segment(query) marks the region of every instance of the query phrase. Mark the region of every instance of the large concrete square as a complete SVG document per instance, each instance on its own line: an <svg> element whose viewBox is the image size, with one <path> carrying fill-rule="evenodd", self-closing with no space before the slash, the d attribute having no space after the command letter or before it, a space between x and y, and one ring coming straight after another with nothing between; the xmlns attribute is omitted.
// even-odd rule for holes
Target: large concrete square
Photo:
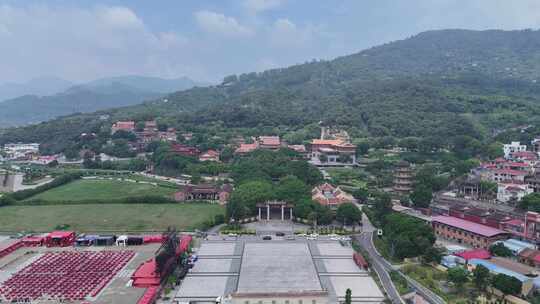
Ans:
<svg viewBox="0 0 540 304"><path fill-rule="evenodd" d="M231 256L235 254L236 242L203 242L201 246L197 253L198 255L203 256Z"/></svg>
<svg viewBox="0 0 540 304"><path fill-rule="evenodd" d="M370 276L366 274L365 276L336 276L330 277L330 281L335 291L337 297L344 297L347 289L350 288L352 292L352 296L355 298L359 297L362 298L384 298L384 296L375 282Z"/></svg>
<svg viewBox="0 0 540 304"><path fill-rule="evenodd" d="M196 273L225 273L231 271L232 259L208 259L200 259L195 263L193 268L192 268L191 272Z"/></svg>
<svg viewBox="0 0 540 304"><path fill-rule="evenodd" d="M339 258L337 259L320 259L317 261L318 265L321 265L318 270L322 273L326 272L327 273L364 273L365 271L360 269L354 262L353 258L347 259Z"/></svg>
<svg viewBox="0 0 540 304"><path fill-rule="evenodd" d="M266 242L262 243L246 243L244 249L238 287L238 292L279 292L315 290L322 290L318 275L308 247L306 243L292 242Z"/></svg>
<svg viewBox="0 0 540 304"><path fill-rule="evenodd" d="M317 242L317 248L321 256L347 256L352 258L353 252L352 248L351 247L341 246L340 242L335 241L332 241L328 242Z"/></svg>
<svg viewBox="0 0 540 304"><path fill-rule="evenodd" d="M226 294L227 282L229 278L228 276L188 276L182 283L178 292L176 296L178 298L194 298L192 299L200 298L217 297Z"/></svg>

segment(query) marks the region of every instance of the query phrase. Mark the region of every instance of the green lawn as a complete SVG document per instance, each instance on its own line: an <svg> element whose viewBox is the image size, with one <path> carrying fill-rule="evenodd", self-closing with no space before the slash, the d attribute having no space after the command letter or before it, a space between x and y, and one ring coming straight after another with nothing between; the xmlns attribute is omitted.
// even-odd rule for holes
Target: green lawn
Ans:
<svg viewBox="0 0 540 304"><path fill-rule="evenodd" d="M90 200L100 200L115 199L146 195L161 195L165 196L170 195L175 192L174 188L163 187L124 181L110 180L78 180L44 192L31 197L26 200L61 201L73 201L71 202Z"/></svg>
<svg viewBox="0 0 540 304"><path fill-rule="evenodd" d="M82 205L58 205L36 206L9 206L0 208L0 231L7 232L31 231L40 232L50 231L61 225L66 225L66 228L82 232L117 231L146 231L163 230L170 226L174 226L182 230L191 230L199 227L204 222L213 218L218 214L224 214L224 207L214 204L118 204L102 205L86 204Z"/></svg>

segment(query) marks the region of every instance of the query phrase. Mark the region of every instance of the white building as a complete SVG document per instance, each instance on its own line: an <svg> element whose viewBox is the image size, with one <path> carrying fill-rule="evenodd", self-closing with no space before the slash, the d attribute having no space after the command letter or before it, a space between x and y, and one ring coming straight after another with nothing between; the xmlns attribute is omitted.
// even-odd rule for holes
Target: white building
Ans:
<svg viewBox="0 0 540 304"><path fill-rule="evenodd" d="M517 202L521 200L525 196L529 194L533 193L533 189L526 184L510 183L499 183L498 186L497 196L497 200L504 203L512 201L516 201Z"/></svg>
<svg viewBox="0 0 540 304"><path fill-rule="evenodd" d="M30 156L36 156L39 154L39 150L40 144L36 143L12 143L4 145L4 151L8 160L14 160L18 159L27 158Z"/></svg>
<svg viewBox="0 0 540 304"><path fill-rule="evenodd" d="M527 146L525 145L521 145L520 142L512 142L509 144L504 144L503 148L504 156L505 159L509 159L510 158L512 153L517 152L521 152L526 151Z"/></svg>

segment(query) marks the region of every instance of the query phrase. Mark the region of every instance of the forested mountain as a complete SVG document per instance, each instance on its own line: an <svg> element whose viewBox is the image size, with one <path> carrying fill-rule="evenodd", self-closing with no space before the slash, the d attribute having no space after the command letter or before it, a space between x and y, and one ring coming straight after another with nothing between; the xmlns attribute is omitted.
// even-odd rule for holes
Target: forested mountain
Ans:
<svg viewBox="0 0 540 304"><path fill-rule="evenodd" d="M132 76L123 76L121 77L104 78L80 85L71 86L63 92L48 96L26 95L0 102L0 128L5 127L37 123L58 117L75 113L83 113L112 108L138 104L146 100L154 99L171 92L187 89L199 85L207 85L203 83L198 83L186 77L174 79L164 79L152 77ZM31 83L38 83L37 79Z"/></svg>
<svg viewBox="0 0 540 304"><path fill-rule="evenodd" d="M90 89L94 90L101 91L103 87L107 87L113 85L121 85L133 88L141 91L157 93L169 93L192 88L196 86L205 86L210 85L207 83L195 81L187 77L183 77L172 79L166 79L154 77L132 75L130 76L124 76L104 78L98 79L78 86L78 88Z"/></svg>
<svg viewBox="0 0 540 304"><path fill-rule="evenodd" d="M273 132L291 132L320 121L345 127L356 136L382 136L434 138L450 146L458 136L465 136L482 142L494 131L517 125L538 122L540 118L540 88L536 80L540 73L540 32L528 30L520 31L489 31L443 30L426 32L404 40L393 42L329 61L315 61L286 68L226 77L221 85L178 92L144 104L106 111L111 116L109 121L99 121L100 113L72 116L29 127L5 130L0 137L0 143L17 140L46 142L53 151L60 151L67 144L49 134L65 134L63 141L69 141L82 132L95 131L117 119L133 119L158 118L180 128L201 128L215 126L231 128L249 128Z"/></svg>

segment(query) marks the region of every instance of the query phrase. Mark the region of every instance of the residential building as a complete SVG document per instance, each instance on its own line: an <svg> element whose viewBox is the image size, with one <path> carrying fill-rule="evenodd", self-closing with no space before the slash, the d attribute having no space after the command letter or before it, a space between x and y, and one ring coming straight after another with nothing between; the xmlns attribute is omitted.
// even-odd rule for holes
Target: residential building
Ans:
<svg viewBox="0 0 540 304"><path fill-rule="evenodd" d="M135 122L133 121L119 121L115 123L114 123L111 128L111 134L113 134L120 130L123 130L129 132L134 132L135 130Z"/></svg>
<svg viewBox="0 0 540 304"><path fill-rule="evenodd" d="M220 186L212 184L200 184L196 185L191 185L181 186L179 191L174 194L174 199L179 202L199 200L200 201L206 201L219 202L219 204L226 204L233 189L232 185L226 184Z"/></svg>
<svg viewBox="0 0 540 304"><path fill-rule="evenodd" d="M528 265L532 267L540 268L540 251L535 249L528 248L524 248L518 255L518 261L521 263Z"/></svg>
<svg viewBox="0 0 540 304"><path fill-rule="evenodd" d="M39 150L40 144L36 143L9 143L4 145L4 151L7 160L31 160L39 155Z"/></svg>
<svg viewBox="0 0 540 304"><path fill-rule="evenodd" d="M529 194L533 192L533 190L528 184L524 183L499 183L497 193L497 200L504 203L513 202L519 202L524 196Z"/></svg>
<svg viewBox="0 0 540 304"><path fill-rule="evenodd" d="M519 142L514 142L514 141L509 144L504 144L503 147L504 157L505 159L509 159L512 153L526 151L527 146L525 145L521 145L521 143Z"/></svg>
<svg viewBox="0 0 540 304"><path fill-rule="evenodd" d="M540 137L536 137L535 139L531 141L532 149L532 151L537 153L540 157Z"/></svg>
<svg viewBox="0 0 540 304"><path fill-rule="evenodd" d="M351 203L355 201L354 197L341 189L340 187L335 187L328 183L325 183L312 189L312 199L320 204L324 206L328 206L332 208L336 208L340 205L344 203Z"/></svg>
<svg viewBox="0 0 540 304"><path fill-rule="evenodd" d="M533 192L538 193L540 192L540 171L537 171L534 175L530 175L525 177L525 181L530 189L532 189Z"/></svg>
<svg viewBox="0 0 540 304"><path fill-rule="evenodd" d="M220 156L219 152L218 152L214 150L209 150L203 153L199 156L199 160L203 162L204 161L210 161L219 162L219 158Z"/></svg>
<svg viewBox="0 0 540 304"><path fill-rule="evenodd" d="M403 195L408 195L412 191L414 179L413 174L414 176L413 168L409 162L403 161L399 161L396 165L394 170L393 189L396 193Z"/></svg>
<svg viewBox="0 0 540 304"><path fill-rule="evenodd" d="M488 226L449 216L436 216L432 218L432 225L437 236L460 243L466 244L475 248L487 248L495 241L508 238L509 233L499 229Z"/></svg>
<svg viewBox="0 0 540 304"><path fill-rule="evenodd" d="M531 151L519 151L521 152L517 152L511 153L511 159L515 161L527 163L529 166L533 166L538 162L539 158L539 154L535 152Z"/></svg>
<svg viewBox="0 0 540 304"><path fill-rule="evenodd" d="M490 178L492 181L499 182L511 182L524 183L525 179L525 177L529 174L528 172L523 170L505 169L494 169L496 170L491 170L490 174Z"/></svg>
<svg viewBox="0 0 540 304"><path fill-rule="evenodd" d="M320 165L337 165L356 164L356 146L348 142L338 139L330 140L314 139L309 145L310 156L313 163Z"/></svg>

